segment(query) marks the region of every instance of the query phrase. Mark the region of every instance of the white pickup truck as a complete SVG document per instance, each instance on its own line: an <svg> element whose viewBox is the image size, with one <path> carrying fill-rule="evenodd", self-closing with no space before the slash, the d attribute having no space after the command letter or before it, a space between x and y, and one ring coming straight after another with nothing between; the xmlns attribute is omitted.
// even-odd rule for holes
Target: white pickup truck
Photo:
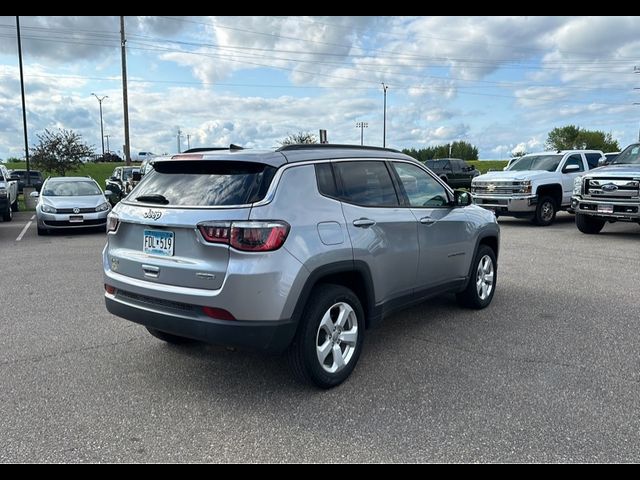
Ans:
<svg viewBox="0 0 640 480"><path fill-rule="evenodd" d="M506 171L492 172L475 177L472 182L471 190L474 203L495 212L496 216L500 215L530 218L538 225L545 226L550 225L555 219L558 210L570 210L575 178L598 165L599 160L604 156L601 150L565 150L530 154L524 156L510 164Z"/></svg>
<svg viewBox="0 0 640 480"><path fill-rule="evenodd" d="M17 178L12 177L4 166L0 165L0 215L5 222L11 221L13 212L18 211L18 185Z"/></svg>

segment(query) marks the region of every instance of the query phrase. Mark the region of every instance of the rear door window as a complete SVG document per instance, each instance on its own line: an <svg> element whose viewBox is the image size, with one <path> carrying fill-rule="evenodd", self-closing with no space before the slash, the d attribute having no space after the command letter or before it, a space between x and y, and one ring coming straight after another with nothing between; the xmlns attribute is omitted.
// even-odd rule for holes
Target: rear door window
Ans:
<svg viewBox="0 0 640 480"><path fill-rule="evenodd" d="M354 161L352 162L335 162L334 168L339 179L341 188L341 199L352 204L371 207L392 207L400 204L388 170L383 161Z"/></svg>
<svg viewBox="0 0 640 480"><path fill-rule="evenodd" d="M195 161L162 161L154 163L154 170L143 177L135 192L135 197L130 201L142 203L154 202L154 197L162 200L157 202L167 206L236 206L250 204L264 199L277 168L265 164L250 162L232 162L204 160Z"/></svg>

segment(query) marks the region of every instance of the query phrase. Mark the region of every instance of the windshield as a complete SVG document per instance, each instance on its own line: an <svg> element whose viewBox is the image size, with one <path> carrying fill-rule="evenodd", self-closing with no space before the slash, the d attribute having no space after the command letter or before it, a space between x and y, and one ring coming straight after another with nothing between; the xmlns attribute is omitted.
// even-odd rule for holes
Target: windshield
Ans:
<svg viewBox="0 0 640 480"><path fill-rule="evenodd" d="M563 157L562 155L532 155L530 156L524 156L519 159L514 161L508 168L509 171L546 170L544 171L555 172L559 164Z"/></svg>
<svg viewBox="0 0 640 480"><path fill-rule="evenodd" d="M62 196L89 196L100 195L102 192L94 181L59 181L55 182L48 182L42 193L43 196L55 197Z"/></svg>
<svg viewBox="0 0 640 480"><path fill-rule="evenodd" d="M130 179L135 169L123 169L123 179L126 180Z"/></svg>
<svg viewBox="0 0 640 480"><path fill-rule="evenodd" d="M640 164L640 144L636 144L628 147L621 153L615 158L611 164Z"/></svg>

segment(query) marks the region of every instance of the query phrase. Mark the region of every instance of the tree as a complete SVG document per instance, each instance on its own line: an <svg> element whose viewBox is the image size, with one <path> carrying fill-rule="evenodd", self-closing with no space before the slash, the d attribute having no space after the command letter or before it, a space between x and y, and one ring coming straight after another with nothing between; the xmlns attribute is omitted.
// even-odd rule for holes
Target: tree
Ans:
<svg viewBox="0 0 640 480"><path fill-rule="evenodd" d="M93 148L83 143L81 135L70 130L60 129L56 132L45 129L43 134L37 136L40 143L31 149L33 163L38 169L54 172L61 176L65 176L67 172L75 170L82 162L82 160L92 156L94 152Z"/></svg>
<svg viewBox="0 0 640 480"><path fill-rule="evenodd" d="M459 158L465 160L478 160L478 148L468 142L460 141L451 143L429 147L417 150L415 148L407 149L403 149L402 152L422 162L436 158L447 158L450 156L454 158Z"/></svg>
<svg viewBox="0 0 640 480"><path fill-rule="evenodd" d="M318 142L316 137L313 133L300 131L295 134L290 134L279 142L282 146L288 145L299 144L317 144Z"/></svg>
<svg viewBox="0 0 640 480"><path fill-rule="evenodd" d="M613 139L612 134L599 131L582 129L574 125L570 125L563 127L557 127L549 132L546 144L548 148L556 150L579 149L588 149L601 150L604 152L619 151L620 147L618 141Z"/></svg>

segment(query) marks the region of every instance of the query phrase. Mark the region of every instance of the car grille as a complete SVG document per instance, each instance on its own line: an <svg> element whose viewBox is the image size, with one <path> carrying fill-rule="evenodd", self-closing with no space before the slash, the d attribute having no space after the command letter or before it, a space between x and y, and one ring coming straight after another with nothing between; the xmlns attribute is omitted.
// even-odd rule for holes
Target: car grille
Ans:
<svg viewBox="0 0 640 480"><path fill-rule="evenodd" d="M637 199L639 196L640 181L630 178L587 178L584 184L584 193L585 197L590 197L600 199L615 199L619 200L632 199Z"/></svg>
<svg viewBox="0 0 640 480"><path fill-rule="evenodd" d="M85 220L81 222L60 221L54 220L44 220L44 224L48 226L55 227L72 227L93 226L106 225L106 218L101 219Z"/></svg>
<svg viewBox="0 0 640 480"><path fill-rule="evenodd" d="M95 207L93 208L80 208L78 212L74 212L74 208L57 208L56 211L57 214L78 214L89 213L93 213L97 212Z"/></svg>
<svg viewBox="0 0 640 480"><path fill-rule="evenodd" d="M521 190L522 186L521 182L501 181L493 182L472 183L471 190L473 194L484 195L509 195L518 194Z"/></svg>

